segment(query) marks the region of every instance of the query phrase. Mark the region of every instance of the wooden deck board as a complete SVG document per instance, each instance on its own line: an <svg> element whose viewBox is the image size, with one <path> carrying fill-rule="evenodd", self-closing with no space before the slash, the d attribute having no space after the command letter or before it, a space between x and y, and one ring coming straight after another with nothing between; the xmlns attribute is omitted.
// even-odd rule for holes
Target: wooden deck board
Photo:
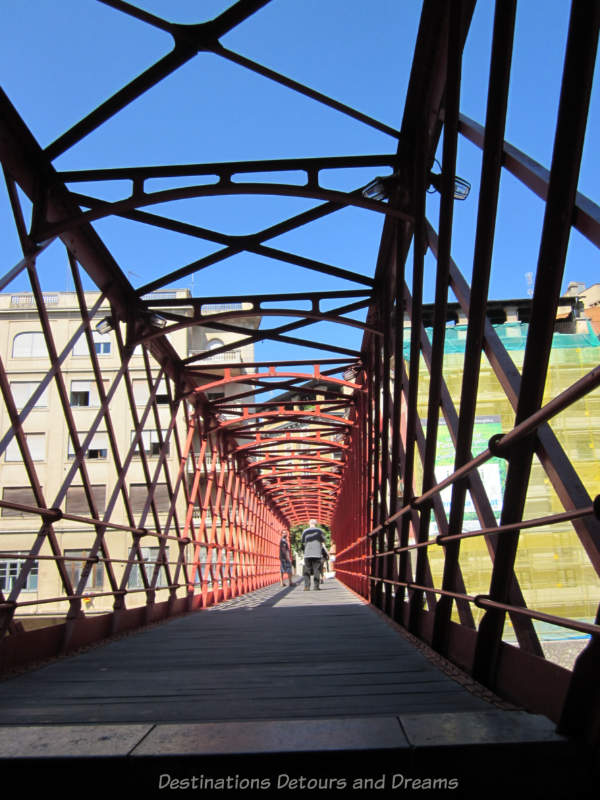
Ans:
<svg viewBox="0 0 600 800"><path fill-rule="evenodd" d="M273 587L124 637L0 683L0 724L183 722L389 715L404 713L466 712L490 709L489 705L433 666L419 651L353 594L336 581L327 581L320 592L303 592L301 586L290 588Z"/></svg>

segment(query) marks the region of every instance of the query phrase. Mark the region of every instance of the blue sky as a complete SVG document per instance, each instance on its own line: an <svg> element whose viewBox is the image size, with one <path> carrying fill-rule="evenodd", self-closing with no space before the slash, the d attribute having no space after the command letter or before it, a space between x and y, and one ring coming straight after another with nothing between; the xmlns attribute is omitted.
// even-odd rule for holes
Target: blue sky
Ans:
<svg viewBox="0 0 600 800"><path fill-rule="evenodd" d="M393 138L214 55L202 53L53 162L58 170L118 166L316 156L393 153L397 146ZM0 75L3 88L43 147L171 49L169 35L93 0L30 0L4 4L0 54ZM393 127L400 127L421 5L411 0L275 0L221 40L224 46L333 97ZM565 0L521 0L518 10L506 139L545 166L550 166L569 10ZM543 214L543 203L508 174L503 173L490 296L496 299L527 296L527 272L535 272ZM348 209L271 241L267 244L369 275L374 271L383 218L366 210ZM216 250L213 244L111 218L94 224L134 286ZM203 295L352 288L328 277L247 254L194 275L193 293ZM199 199L149 209L229 234L251 233L316 205L314 201L296 198L243 196ZM463 60L461 111L479 122L484 122L494 4L483 0L476 9ZM469 279L477 209L476 193L481 165L479 150L463 139L460 143L457 172L474 184L472 197L455 205L454 259ZM195 23L211 19L231 4L226 0L139 0L137 6L174 22ZM600 171L595 142L600 140L599 74L597 68L579 189L597 203ZM573 279L589 284L599 281L598 251L574 230L571 238L563 288ZM6 271L21 258L3 186L0 190L0 256ZM53 245L39 265L44 289L63 290L69 286L63 248ZM383 170L346 171L325 176L331 188L355 189ZM122 184L104 187L79 185L75 188L112 199L121 196ZM433 260L429 258L424 299L431 301L434 295ZM427 212L437 228L437 195L430 195ZM317 338L334 334L323 324L311 328ZM342 337L358 346L360 335L346 328ZM176 283L192 288L191 277ZM27 289L22 281L8 289Z"/></svg>

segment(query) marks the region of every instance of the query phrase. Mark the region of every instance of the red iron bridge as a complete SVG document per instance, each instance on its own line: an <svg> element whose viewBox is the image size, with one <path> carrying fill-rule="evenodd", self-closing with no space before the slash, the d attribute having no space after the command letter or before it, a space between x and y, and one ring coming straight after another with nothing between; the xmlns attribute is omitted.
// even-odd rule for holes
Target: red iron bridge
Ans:
<svg viewBox="0 0 600 800"><path fill-rule="evenodd" d="M168 791L380 791L480 796L582 797L596 785L600 739L600 471L597 458L582 471L557 432L573 410L599 407L600 367L596 361L548 395L553 336L576 324L581 305L561 294L570 240L576 236L598 262L600 208L578 191L585 147L597 149L587 130L598 41L600 2L573 0L561 52L551 159L545 167L506 140L511 73L536 30L519 37L517 2L496 2L480 68L490 73L480 122L462 113L460 100L478 9L474 0L424 1L417 19L406 91L384 98L395 127L226 46L245 26L256 33L278 4L263 0L227 2L212 18L177 24L124 0L99 0L104 16L140 35L160 33L164 51L48 144L8 89L0 94L0 155L5 179L3 233L7 242L0 297L0 631L0 760L4 774L42 789L48 782L113 789L128 778L146 795ZM145 165L105 166L121 118L141 108L155 121L166 96L193 65L209 78L215 63L267 87L251 121L240 120L235 161L167 163L158 149ZM284 94L374 137L365 154L242 160L251 148L243 125L279 126ZM499 241L511 235L501 211L506 184L535 201L540 223L521 268L530 270L530 293L520 312L523 358L519 364L495 325L503 304L491 298ZM563 606L531 591L541 560L522 567L529 541L559 528L590 577L596 608L582 613L577 589ZM320 591L304 592L301 573L287 586L280 581L279 542L283 529L296 537L313 518L331 534L331 565ZM354 221L379 225L371 269L353 266ZM331 229L340 219L345 240L338 259L315 257L311 231ZM277 220L240 235L239 208L267 199ZM450 333L460 338L458 379L451 379L447 361ZM501 422L481 449L476 440L482 413ZM484 373L495 386L511 422L485 400ZM217 230L209 209L236 202L224 218L234 233ZM557 640L576 645L577 655L561 664L550 645ZM470 147L479 171L463 179L457 160ZM219 135L218 121L207 103L201 125ZM389 4L390 27L401 25L404 4ZM141 278L135 270L152 249L160 255ZM554 500L531 514L540 485ZM189 84L172 108L199 101ZM59 121L65 113L50 102L44 112ZM137 135L143 160L148 147L143 125ZM238 264L255 277L243 286ZM500 482L484 479L493 463ZM374 156L384 136L393 146ZM213 292L207 274L227 288Z"/></svg>

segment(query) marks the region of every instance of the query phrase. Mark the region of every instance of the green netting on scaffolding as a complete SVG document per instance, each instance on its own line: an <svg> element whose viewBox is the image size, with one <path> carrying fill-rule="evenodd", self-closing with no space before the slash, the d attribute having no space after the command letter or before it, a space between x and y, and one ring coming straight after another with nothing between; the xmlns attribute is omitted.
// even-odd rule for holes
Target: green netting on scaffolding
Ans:
<svg viewBox="0 0 600 800"><path fill-rule="evenodd" d="M587 320L578 320L578 326L583 327L582 323L585 323L586 330L573 333L554 332L553 336L552 349L573 349L596 348L600 349L600 341ZM525 349L529 327L528 323L515 322L493 325L494 329L507 350L520 351ZM467 334L467 325L455 325L447 328L446 327L444 353L464 353ZM409 358L410 341L404 341L404 354L405 360ZM430 340L432 339L432 328L427 328L427 334Z"/></svg>

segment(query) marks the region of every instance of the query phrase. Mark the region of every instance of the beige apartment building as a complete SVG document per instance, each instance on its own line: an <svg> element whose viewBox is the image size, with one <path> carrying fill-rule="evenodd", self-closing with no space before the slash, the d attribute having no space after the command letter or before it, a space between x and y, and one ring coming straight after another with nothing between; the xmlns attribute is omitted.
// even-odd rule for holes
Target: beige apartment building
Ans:
<svg viewBox="0 0 600 800"><path fill-rule="evenodd" d="M71 476L75 454L54 379L40 392L40 385L51 366L33 295L29 293L0 294L0 354L18 413L31 406L23 422L28 447L47 506L59 506L66 514L90 516L79 472ZM100 412L100 401L85 336L72 341L82 323L75 292L51 292L43 295L59 360L64 355L61 370L76 428L82 443ZM151 476L159 465L161 444L171 417L168 386L162 379L155 395L161 433L152 409L147 410L150 392L142 350L137 347L129 366L137 417L141 420L146 412L141 442L130 460L125 482L136 524L155 529L152 511L143 516L149 492L139 447L143 447ZM44 540L19 599L18 619L36 617L38 621L60 618L67 609L59 573L51 554L49 542ZM119 491L113 491L119 475L109 443L109 435L104 419L85 449L85 463L100 518L112 503L111 522L128 525L127 516ZM40 530L40 517L3 506L0 510L0 588L7 598L24 562L20 556L27 554ZM9 438L13 427L4 400L0 394L0 498L7 502L36 505L16 437ZM84 561L95 538L94 526L63 519L52 526L73 586L77 585ZM196 325L166 334L180 358L201 354L233 342L236 336ZM110 404L110 416L122 463L132 448L135 426L124 379L120 381ZM100 333L93 329L94 347L107 392L117 376L121 363L115 332ZM94 564L86 589L96 597L83 600L86 613L108 611L114 603L103 564ZM117 581L124 573L131 546L131 534L107 528L106 538ZM255 357L253 343L213 357L207 355L199 364L230 363L234 373ZM127 607L146 602L140 569L134 565L128 583ZM155 503L163 532L176 533L164 527L169 494L162 470L158 480ZM180 468L173 436L165 460L172 482ZM189 289L154 292L152 300L190 298ZM154 563L158 552L157 539L142 549L144 559ZM236 320L236 326L258 328L259 317ZM102 303L94 314L94 326L111 311ZM182 491L178 496L178 518L185 520L185 499ZM100 297L97 293L87 293L86 305L90 310ZM180 436L187 430L182 408L177 419ZM239 392L240 383L223 388L226 394ZM58 598L56 603L36 604L41 598ZM204 307L202 312L226 310L224 306ZM156 601L167 599L167 589L157 592ZM158 368L151 358L153 381L158 377ZM167 585L162 567L157 586ZM176 541L168 545L178 550ZM189 313L179 306L178 313Z"/></svg>
<svg viewBox="0 0 600 800"><path fill-rule="evenodd" d="M588 287L585 284L577 282L571 282L567 288L566 295L576 297L582 305L586 315L590 320L592 326L595 333L600 337L600 283L595 283Z"/></svg>

